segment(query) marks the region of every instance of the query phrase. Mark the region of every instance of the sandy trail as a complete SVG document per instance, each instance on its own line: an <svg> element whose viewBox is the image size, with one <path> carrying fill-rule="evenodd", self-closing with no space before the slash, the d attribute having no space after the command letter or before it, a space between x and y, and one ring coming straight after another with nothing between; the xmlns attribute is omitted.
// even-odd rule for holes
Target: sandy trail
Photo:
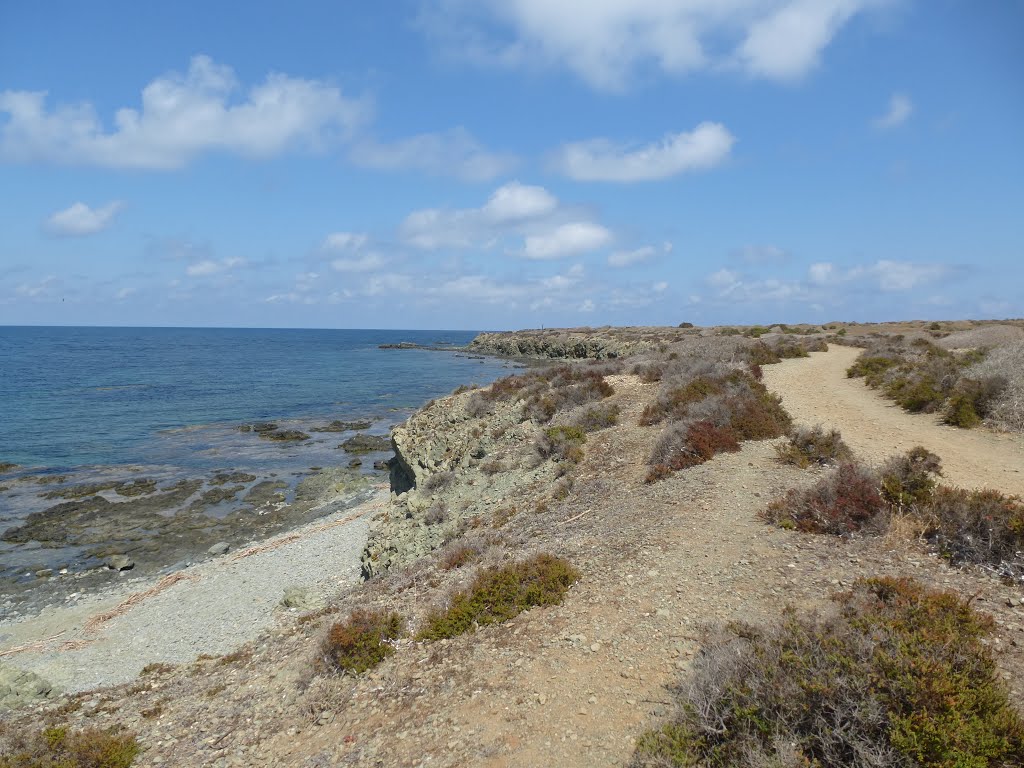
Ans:
<svg viewBox="0 0 1024 768"><path fill-rule="evenodd" d="M833 345L828 352L811 353L810 358L786 360L779 364L764 367L764 381L768 387L782 396L784 406L800 424L837 428L853 450L868 461L879 462L891 454L904 452L921 444L941 457L946 483L969 488L993 488L1009 494L1024 495L1024 436L996 433L986 429L965 430L944 425L933 415L907 413L866 386L862 379L848 379L845 372L860 353L860 349Z"/></svg>

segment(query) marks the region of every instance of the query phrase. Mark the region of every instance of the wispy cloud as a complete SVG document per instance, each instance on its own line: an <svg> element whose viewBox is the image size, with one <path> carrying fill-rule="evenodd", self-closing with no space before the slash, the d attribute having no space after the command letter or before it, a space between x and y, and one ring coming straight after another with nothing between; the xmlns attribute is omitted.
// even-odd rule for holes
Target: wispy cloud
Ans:
<svg viewBox="0 0 1024 768"><path fill-rule="evenodd" d="M221 260L213 260L207 259L189 265L186 269L186 274L190 277L207 277L224 274L235 268L245 266L247 263L245 259L237 257L233 257Z"/></svg>
<svg viewBox="0 0 1024 768"><path fill-rule="evenodd" d="M912 114L914 109L912 101L907 95L900 93L895 93L890 98L888 110L885 114L878 117L873 121L874 127L881 130L891 129L899 126L905 123Z"/></svg>
<svg viewBox="0 0 1024 768"><path fill-rule="evenodd" d="M634 182L664 179L687 172L711 168L725 161L728 157L735 139L725 127L717 123L703 122L690 132L681 132L667 135L661 141L640 146L617 144L606 139L597 139L567 144L556 153L550 162L553 169L575 180L586 181Z"/></svg>
<svg viewBox="0 0 1024 768"><path fill-rule="evenodd" d="M65 237L78 237L97 233L109 227L119 211L123 209L124 205L121 201L115 201L94 209L82 202L76 202L69 207L53 214L48 218L45 224L46 230L52 234Z"/></svg>
<svg viewBox="0 0 1024 768"><path fill-rule="evenodd" d="M382 143L372 139L359 140L352 148L349 156L354 164L365 167L393 171L414 170L437 176L450 176L471 182L489 181L512 170L520 161L513 154L490 152L464 128L459 127L446 132L420 134L390 143Z"/></svg>
<svg viewBox="0 0 1024 768"><path fill-rule="evenodd" d="M270 74L264 82L249 89L243 100L233 103L230 98L240 88L232 69L201 55L192 58L187 74L169 73L154 80L143 88L141 108L123 107L115 113L113 130L107 130L91 103L47 107L45 92L0 91L0 114L8 118L0 126L0 159L10 162L34 162L126 168L171 169L181 167L202 152L220 150L255 156L273 155L291 147L317 150L351 134L371 111L364 101L345 97L338 88L323 81L295 78L282 74Z"/></svg>

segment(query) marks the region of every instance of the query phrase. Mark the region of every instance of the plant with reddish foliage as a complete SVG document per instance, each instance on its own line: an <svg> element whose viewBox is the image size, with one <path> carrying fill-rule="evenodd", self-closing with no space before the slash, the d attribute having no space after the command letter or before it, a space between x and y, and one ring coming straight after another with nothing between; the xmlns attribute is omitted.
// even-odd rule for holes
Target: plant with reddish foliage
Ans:
<svg viewBox="0 0 1024 768"><path fill-rule="evenodd" d="M889 520L889 507L879 492L879 479L875 473L853 462L840 463L836 471L806 491L790 490L783 498L771 503L762 515L765 519L781 527L812 533L843 535L865 530L881 530Z"/></svg>

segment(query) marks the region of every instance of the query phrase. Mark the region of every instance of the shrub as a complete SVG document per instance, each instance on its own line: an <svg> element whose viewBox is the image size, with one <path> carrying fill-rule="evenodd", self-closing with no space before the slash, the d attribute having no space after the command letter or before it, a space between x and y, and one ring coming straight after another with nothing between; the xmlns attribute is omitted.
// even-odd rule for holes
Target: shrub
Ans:
<svg viewBox="0 0 1024 768"><path fill-rule="evenodd" d="M455 480L455 474L451 472L440 472L429 475L423 482L423 489L429 492L436 492L444 490L451 486Z"/></svg>
<svg viewBox="0 0 1024 768"><path fill-rule="evenodd" d="M966 490L939 486L932 494L924 510L929 524L924 536L945 556L956 563L967 562L981 564L1002 577L1024 582L1024 501L1017 497L1008 497L994 490Z"/></svg>
<svg viewBox="0 0 1024 768"><path fill-rule="evenodd" d="M781 358L769 345L762 341L758 342L748 347L745 351L745 355L748 363L752 365L768 365L781 362Z"/></svg>
<svg viewBox="0 0 1024 768"><path fill-rule="evenodd" d="M1010 431L1024 433L1024 341L1016 341L993 349L980 361L967 370L966 375L975 379L987 379L994 378L1006 383L987 405L983 415L993 426Z"/></svg>
<svg viewBox="0 0 1024 768"><path fill-rule="evenodd" d="M834 472L806 490L791 490L781 499L772 502L762 514L765 519L784 528L795 529L803 532L841 535L866 530L880 532L888 521L888 507L878 490L879 482L876 474L854 462L842 462Z"/></svg>
<svg viewBox="0 0 1024 768"><path fill-rule="evenodd" d="M763 440L779 437L787 433L792 425L792 419L782 406L780 397L772 393L759 382L752 382L747 391L725 401L731 412L729 424L741 440Z"/></svg>
<svg viewBox="0 0 1024 768"><path fill-rule="evenodd" d="M580 427L563 425L548 428L535 440L535 449L540 457L544 459L551 459L575 464L582 461L584 454L582 446L586 443L586 434Z"/></svg>
<svg viewBox="0 0 1024 768"><path fill-rule="evenodd" d="M905 455L892 457L885 462L880 470L882 495L889 504L899 509L915 505L920 505L928 501L936 484L935 476L942 475L940 458L923 447L919 446L912 449Z"/></svg>
<svg viewBox="0 0 1024 768"><path fill-rule="evenodd" d="M334 671L358 675L374 667L395 652L393 642L401 636L404 630L404 622L398 613L355 609L346 622L338 622L331 627L321 645L321 661L323 666Z"/></svg>
<svg viewBox="0 0 1024 768"><path fill-rule="evenodd" d="M48 727L38 731L27 733L4 729L0 733L0 768L129 768L140 751L140 746L131 733L95 728L73 731L63 727Z"/></svg>
<svg viewBox="0 0 1024 768"><path fill-rule="evenodd" d="M488 476L492 476L506 471L506 467L499 461L495 459L491 459L481 464L480 468L483 473Z"/></svg>
<svg viewBox="0 0 1024 768"><path fill-rule="evenodd" d="M560 604L569 588L581 575L567 560L543 553L501 568L489 568L480 572L467 590L458 592L453 596L447 609L433 611L426 619L423 627L417 635L417 640L435 640L455 637L475 628L504 622L533 607Z"/></svg>
<svg viewBox="0 0 1024 768"><path fill-rule="evenodd" d="M479 558L480 554L479 550L475 547L463 542L450 544L441 554L439 561L439 566L444 570L448 571L462 567L470 563Z"/></svg>
<svg viewBox="0 0 1024 768"><path fill-rule="evenodd" d="M589 408L575 418L574 423L585 432L595 432L618 424L620 412L620 407L616 404L603 403Z"/></svg>
<svg viewBox="0 0 1024 768"><path fill-rule="evenodd" d="M946 423L962 427L974 427L993 410L1001 392L1007 387L1007 378L997 375L967 376L968 370L986 355L985 350L950 352L924 339L917 339L907 344L898 335L875 343L846 371L849 377L863 376L869 386L879 389L907 411L925 413L942 412Z"/></svg>
<svg viewBox="0 0 1024 768"><path fill-rule="evenodd" d="M672 472L694 466L707 461L719 452L737 452L740 448L736 433L729 427L719 427L709 421L699 421L690 423L679 422L666 429L659 440L648 462L652 467L646 479L649 484L668 477Z"/></svg>
<svg viewBox="0 0 1024 768"><path fill-rule="evenodd" d="M640 736L632 762L633 768L661 766L894 766L944 768L1020 765L1024 747L1024 726L996 677L993 659L983 643L993 624L954 594L930 591L908 579L877 578L857 581L852 591L839 597L839 614L833 617L799 616L789 608L777 624L763 628L735 623L712 639L697 658L691 678L673 690L678 711L668 724Z"/></svg>
<svg viewBox="0 0 1024 768"><path fill-rule="evenodd" d="M427 526L442 524L448 520L448 509L445 503L442 501L432 505L426 512L423 519Z"/></svg>
<svg viewBox="0 0 1024 768"><path fill-rule="evenodd" d="M842 439L839 431L834 429L827 432L819 425L812 428L802 427L791 431L788 442L775 447L779 460L783 463L805 468L813 464L824 465L851 460L852 452Z"/></svg>

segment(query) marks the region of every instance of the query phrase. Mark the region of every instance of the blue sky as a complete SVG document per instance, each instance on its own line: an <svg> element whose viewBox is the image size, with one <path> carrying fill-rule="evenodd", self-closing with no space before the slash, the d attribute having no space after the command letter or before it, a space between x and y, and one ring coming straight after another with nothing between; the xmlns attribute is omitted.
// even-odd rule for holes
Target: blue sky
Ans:
<svg viewBox="0 0 1024 768"><path fill-rule="evenodd" d="M0 3L0 324L194 325L299 327L504 328L548 326L1020 317L1024 311L1024 6L1020 0L456 0L397 0L385 3L293 2L109 2Z"/></svg>

